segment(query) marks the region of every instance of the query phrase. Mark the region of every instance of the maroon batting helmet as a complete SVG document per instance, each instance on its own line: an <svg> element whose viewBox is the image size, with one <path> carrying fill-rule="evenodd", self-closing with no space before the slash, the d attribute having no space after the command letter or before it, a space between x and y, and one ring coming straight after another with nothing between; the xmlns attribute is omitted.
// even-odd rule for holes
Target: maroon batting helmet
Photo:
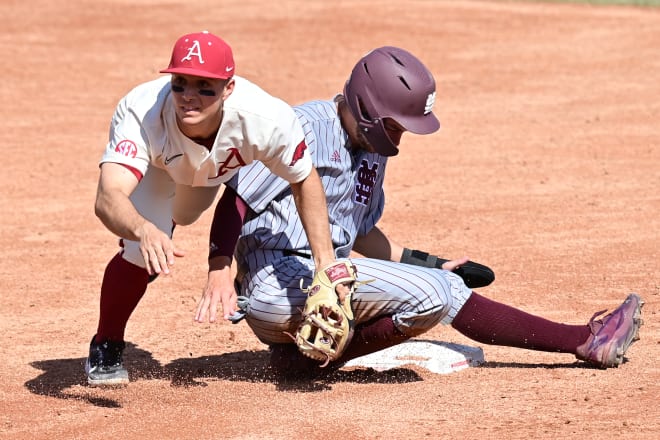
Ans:
<svg viewBox="0 0 660 440"><path fill-rule="evenodd" d="M418 134L429 134L438 130L441 124L432 112L436 92L435 81L431 73L414 55L400 48L385 46L373 50L364 56L355 66L344 88L344 94L352 114L356 118L359 127L376 152L384 156L393 156L399 153L398 147L388 136L383 123L383 118L391 118L408 131Z"/></svg>

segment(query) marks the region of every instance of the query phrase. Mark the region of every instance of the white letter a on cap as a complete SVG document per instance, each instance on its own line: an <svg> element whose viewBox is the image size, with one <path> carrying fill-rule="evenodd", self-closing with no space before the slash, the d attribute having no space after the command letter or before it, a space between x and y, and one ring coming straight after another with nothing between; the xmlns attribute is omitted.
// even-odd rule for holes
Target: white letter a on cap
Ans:
<svg viewBox="0 0 660 440"><path fill-rule="evenodd" d="M193 45L188 49L188 53L185 57L181 59L181 61L190 60L191 60L192 56L197 56L200 64L204 64L204 61L202 57L201 48L199 42L196 40L194 40Z"/></svg>

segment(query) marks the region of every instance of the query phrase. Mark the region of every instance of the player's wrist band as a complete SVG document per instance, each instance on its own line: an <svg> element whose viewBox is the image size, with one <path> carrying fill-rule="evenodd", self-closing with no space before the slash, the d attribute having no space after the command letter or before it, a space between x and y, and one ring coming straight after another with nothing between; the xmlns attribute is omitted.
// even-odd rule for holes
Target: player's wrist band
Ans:
<svg viewBox="0 0 660 440"><path fill-rule="evenodd" d="M419 250L415 250L404 248L400 261L402 263L415 265L425 267L433 268L437 268L441 269L443 264L449 260L443 259L438 257Z"/></svg>
<svg viewBox="0 0 660 440"><path fill-rule="evenodd" d="M483 287L492 283L495 278L494 272L489 267L472 261L469 261L454 269L453 272L461 277L464 281L467 287L472 288ZM424 267L442 269L442 264L449 261L427 253L422 251L404 248L400 261L402 263L420 266Z"/></svg>

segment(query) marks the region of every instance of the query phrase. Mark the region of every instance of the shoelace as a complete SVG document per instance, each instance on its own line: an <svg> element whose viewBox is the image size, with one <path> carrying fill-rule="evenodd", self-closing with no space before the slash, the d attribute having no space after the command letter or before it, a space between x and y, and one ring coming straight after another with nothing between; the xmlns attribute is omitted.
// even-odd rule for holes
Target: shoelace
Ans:
<svg viewBox="0 0 660 440"><path fill-rule="evenodd" d="M588 325L593 335L596 335L598 331L602 328L604 324L603 319L596 320L597 317L607 312L607 308L603 310L599 311L594 314L589 321ZM606 318L607 316L603 317Z"/></svg>

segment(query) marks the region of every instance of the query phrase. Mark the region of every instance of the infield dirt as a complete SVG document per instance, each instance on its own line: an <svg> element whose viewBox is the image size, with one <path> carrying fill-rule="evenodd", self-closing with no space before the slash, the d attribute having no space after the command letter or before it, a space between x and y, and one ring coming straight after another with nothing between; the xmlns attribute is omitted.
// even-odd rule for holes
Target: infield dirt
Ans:
<svg viewBox="0 0 660 440"><path fill-rule="evenodd" d="M0 328L0 438L13 439L402 439L437 438L568 439L616 438L653 439L660 438L660 327L658 320L660 292L660 9L487 1L263 1L71 0L66 2L5 0L0 4L2 69L0 120L2 245ZM193 324L193 312L205 282L209 211L193 226L177 229L175 242L188 253L177 261L174 273L153 283L128 325L126 363L133 381L127 388L106 390L86 387L83 362L97 323L99 288L105 264L117 251L115 239L94 216L93 205L100 158L106 142L109 122L117 101L133 86L159 76L177 36L204 28L223 36L234 48L237 72L292 104L339 93L355 61L371 48L388 44L404 47L419 56L436 75L438 90L436 109L443 128L432 136L405 135L401 154L390 162L386 187L388 205L380 226L399 242L447 257L467 256L494 269L498 279L480 294L564 323L586 323L595 311L615 308L632 291L646 299L641 339L630 349L627 362L615 370L589 369L569 355L484 346L485 365L441 376L412 366L379 373L363 369L343 370L328 380L280 383L266 371L267 351L244 324ZM448 327L437 327L423 338L477 346Z"/></svg>

